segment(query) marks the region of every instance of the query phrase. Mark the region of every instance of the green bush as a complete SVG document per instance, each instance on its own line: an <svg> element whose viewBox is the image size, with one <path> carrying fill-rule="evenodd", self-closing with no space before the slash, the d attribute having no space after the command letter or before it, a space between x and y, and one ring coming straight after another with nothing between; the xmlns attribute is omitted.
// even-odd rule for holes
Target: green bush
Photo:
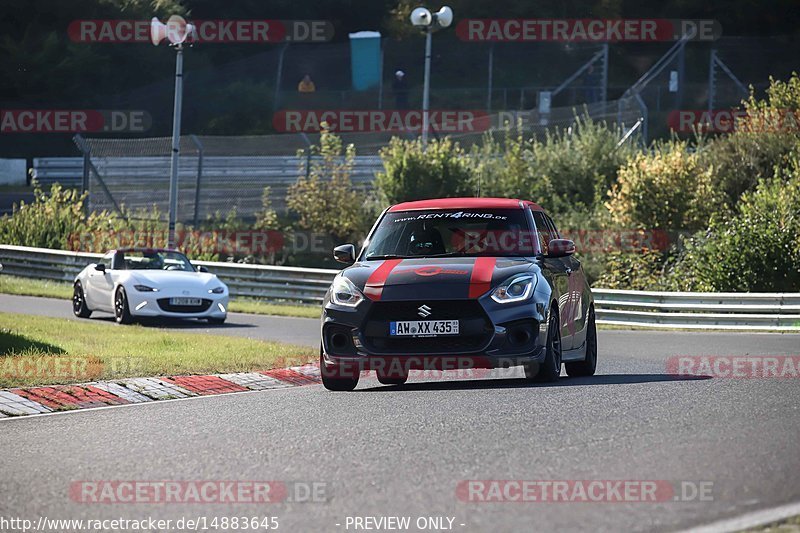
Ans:
<svg viewBox="0 0 800 533"><path fill-rule="evenodd" d="M686 247L669 272L669 283L673 289L709 291L800 292L800 160L796 157L787 170L778 169L772 179L760 181L755 191L745 193L735 212L726 216L713 218L707 229L686 242Z"/></svg>
<svg viewBox="0 0 800 533"><path fill-rule="evenodd" d="M532 153L530 139L526 140L521 133L515 133L512 128L508 127L500 134L486 133L481 143L473 146L470 153L471 171L475 192L483 197L500 197L523 198L530 187L527 182L530 175Z"/></svg>
<svg viewBox="0 0 800 533"><path fill-rule="evenodd" d="M616 127L609 127L605 122L595 122L588 118L577 117L572 126L547 133L543 139L534 139L531 146L530 170L528 180L528 189L519 192L541 203L553 212L562 213L575 209L582 210L593 207L601 195L616 181L619 170L637 149L626 144L616 147L622 134Z"/></svg>
<svg viewBox="0 0 800 533"><path fill-rule="evenodd" d="M54 184L49 193L45 193L39 186L35 185L34 202L27 204L23 202L13 208L12 215L6 215L0 218L0 242L16 245L62 249L67 249L70 239L85 231L84 202L87 194L80 194L76 189L63 189L60 184ZM102 213L97 218L107 215Z"/></svg>
<svg viewBox="0 0 800 533"><path fill-rule="evenodd" d="M391 204L407 201L433 198L474 196L476 192L472 183L470 163L463 148L457 143L448 138L429 141L426 151L419 139L408 141L395 136L380 154L385 169L377 174L375 184L377 190L385 201Z"/></svg>
<svg viewBox="0 0 800 533"><path fill-rule="evenodd" d="M286 199L288 208L299 217L296 224L298 229L325 233L338 241L355 240L363 234L365 225L364 220L363 195L354 189L350 178L354 163L355 149L352 144L344 147L340 138L324 129L320 138L320 144L311 148L311 165L305 177L307 154L302 150L298 152L301 174L296 183L289 188Z"/></svg>
<svg viewBox="0 0 800 533"><path fill-rule="evenodd" d="M786 82L772 79L764 100L757 100L753 94L742 104L746 115L737 121L735 133L715 138L698 146L701 164L710 171L713 187L721 192L720 203L717 207L717 211L730 211L744 192L754 190L760 180L771 178L775 165L786 166L798 152L800 133L795 118L787 123L786 117L796 117L796 113L800 108L800 78L796 73Z"/></svg>
<svg viewBox="0 0 800 533"><path fill-rule="evenodd" d="M638 290L663 290L664 263L665 257L661 251L645 251L641 253L632 253L612 252L605 257L605 271L597 278L596 286L611 289Z"/></svg>
<svg viewBox="0 0 800 533"><path fill-rule="evenodd" d="M530 199L541 204L554 213L584 212L593 209L598 200L616 179L618 170L636 149L627 144L617 147L621 133L616 129L584 117L577 117L570 127L557 129L544 135L542 139L534 137L526 138L508 125L502 134L485 134L482 143L472 148L471 155L473 179L482 196L495 196Z"/></svg>
<svg viewBox="0 0 800 533"><path fill-rule="evenodd" d="M651 229L683 229L696 230L704 227L714 207L717 203L711 181L711 173L700 166L698 154L689 151L687 141L671 141L655 145L651 153L638 153L620 169L618 180L608 193L609 199L605 204L614 223L621 227Z"/></svg>

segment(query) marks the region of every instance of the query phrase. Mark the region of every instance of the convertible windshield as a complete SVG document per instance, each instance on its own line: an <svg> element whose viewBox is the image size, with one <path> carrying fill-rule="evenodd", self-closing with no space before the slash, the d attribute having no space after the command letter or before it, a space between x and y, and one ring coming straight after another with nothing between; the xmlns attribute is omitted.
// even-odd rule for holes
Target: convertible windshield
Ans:
<svg viewBox="0 0 800 533"><path fill-rule="evenodd" d="M520 209L494 210L439 210L391 212L384 217L371 239L364 256L366 260L397 258L465 256L531 256L535 254L536 240L528 225L524 212Z"/></svg>
<svg viewBox="0 0 800 533"><path fill-rule="evenodd" d="M178 252L153 250L147 250L145 251L117 251L114 262L115 268L127 270L161 270L195 272L195 270L186 256Z"/></svg>

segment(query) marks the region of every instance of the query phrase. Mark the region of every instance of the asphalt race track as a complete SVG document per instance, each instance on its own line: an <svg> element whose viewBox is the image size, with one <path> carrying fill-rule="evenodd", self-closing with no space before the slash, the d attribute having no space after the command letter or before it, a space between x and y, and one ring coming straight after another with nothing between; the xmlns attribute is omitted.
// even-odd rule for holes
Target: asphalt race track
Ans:
<svg viewBox="0 0 800 533"><path fill-rule="evenodd" d="M485 379L417 379L402 387L385 387L365 378L354 393L330 393L318 385L5 420L0 421L0 515L27 518L121 518L278 517L281 531L356 531L351 517L409 516L413 525L418 517L451 517L454 531L537 531L541 530L674 531L800 501L800 389L797 378L677 379L666 374L666 359L676 355L799 355L800 335L626 331L599 331L599 374L592 378L565 378L553 385L529 385L519 378ZM126 503L108 504L77 503L69 497L71 483L83 480L195 480L284 481L292 488L322 483L317 501L266 504ZM455 489L466 480L659 480L712 487L710 501L477 503L464 500ZM230 315L231 325L215 332L316 344L316 320ZM0 311L26 312L69 317L70 302L0 296ZM213 327L169 326L198 331L214 331Z"/></svg>

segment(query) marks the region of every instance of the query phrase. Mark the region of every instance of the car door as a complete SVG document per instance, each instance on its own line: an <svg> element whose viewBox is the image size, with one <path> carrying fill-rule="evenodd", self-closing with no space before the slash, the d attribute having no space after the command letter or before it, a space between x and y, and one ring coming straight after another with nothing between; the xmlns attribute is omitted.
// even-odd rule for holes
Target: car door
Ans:
<svg viewBox="0 0 800 533"><path fill-rule="evenodd" d="M562 346L562 351L572 349L572 337L574 333L574 325L571 321L572 315L569 307L570 297L570 278L571 272L568 257L558 258L548 257L550 240L558 238L557 232L547 216L542 211L532 211L534 221L543 249L544 256L541 264L546 274L551 277L556 298L558 303Z"/></svg>
<svg viewBox="0 0 800 533"><path fill-rule="evenodd" d="M567 274L567 288L568 292L567 303L563 313L568 331L571 338L571 344L569 348L565 345L565 349L578 349L583 345L585 334L585 325L587 313L583 306L588 303L583 301L583 293L586 282L585 277L580 260L574 254L561 258ZM547 214L542 214L556 236L561 238L557 228L552 220Z"/></svg>
<svg viewBox="0 0 800 533"><path fill-rule="evenodd" d="M107 311L113 311L112 293L113 287L113 277L112 270L113 258L114 252L109 252L100 259L97 264L102 264L104 268L103 272L93 268L88 272L86 294L87 302L90 308Z"/></svg>

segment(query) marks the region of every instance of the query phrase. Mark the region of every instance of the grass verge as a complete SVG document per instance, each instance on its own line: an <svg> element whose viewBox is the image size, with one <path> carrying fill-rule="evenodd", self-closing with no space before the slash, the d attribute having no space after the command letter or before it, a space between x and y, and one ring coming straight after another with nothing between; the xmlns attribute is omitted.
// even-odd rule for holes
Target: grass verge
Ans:
<svg viewBox="0 0 800 533"><path fill-rule="evenodd" d="M63 299L70 299L72 295L72 284L65 282L35 279L0 274L0 294L7 294L27 296L47 297ZM268 303L249 298L239 298L230 300L229 311L235 312L268 315L310 318L319 318L321 313L321 307L317 305L304 305Z"/></svg>
<svg viewBox="0 0 800 533"><path fill-rule="evenodd" d="M800 515L785 520L759 527L747 530L742 533L796 533L800 532Z"/></svg>
<svg viewBox="0 0 800 533"><path fill-rule="evenodd" d="M243 338L195 333L184 333L137 325L120 327L107 323L76 322L72 320L33 316L11 313L0 313L0 388L49 384L79 383L94 380L149 376L241 372L278 368L313 361L317 355L312 348Z"/></svg>

